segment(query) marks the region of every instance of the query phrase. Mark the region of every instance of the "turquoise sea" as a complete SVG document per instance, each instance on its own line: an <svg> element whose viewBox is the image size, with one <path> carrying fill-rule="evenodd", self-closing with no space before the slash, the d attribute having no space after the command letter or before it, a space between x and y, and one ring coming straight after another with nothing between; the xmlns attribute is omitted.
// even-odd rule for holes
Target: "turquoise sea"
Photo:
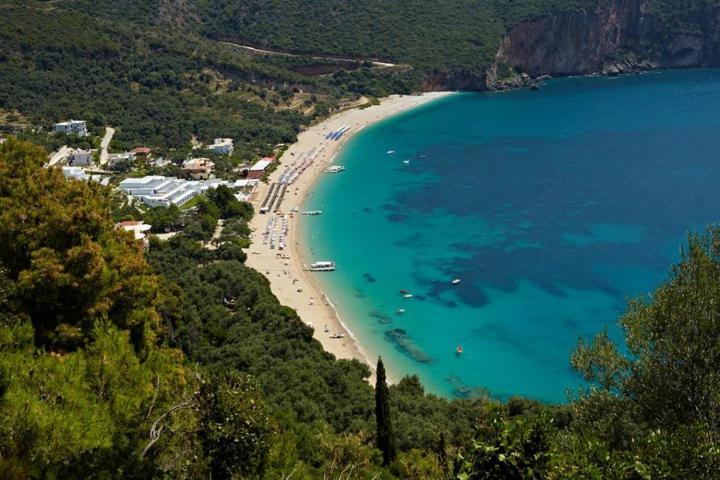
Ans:
<svg viewBox="0 0 720 480"><path fill-rule="evenodd" d="M498 399L518 395L559 403L583 382L570 368L569 357L580 336L589 337L607 326L614 338L621 340L616 321L630 298L650 293L666 276L690 230L698 230L720 218L720 70L663 71L619 78L576 78L547 81L538 91L454 95L368 127L351 139L336 159L347 171L324 175L304 202L304 208L324 210L324 215L302 218L308 260L336 260L337 272L317 274L342 317L370 356L382 355L392 375L417 374L430 391L447 396L467 396L483 388ZM400 290L412 292L413 298L405 299ZM465 353L455 354L460 343Z"/></svg>

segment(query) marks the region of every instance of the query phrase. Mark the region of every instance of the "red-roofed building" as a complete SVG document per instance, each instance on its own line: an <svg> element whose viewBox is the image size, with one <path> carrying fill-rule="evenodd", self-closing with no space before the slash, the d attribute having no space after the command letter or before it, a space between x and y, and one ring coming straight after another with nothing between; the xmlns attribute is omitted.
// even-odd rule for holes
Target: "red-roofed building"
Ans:
<svg viewBox="0 0 720 480"><path fill-rule="evenodd" d="M138 147L133 149L130 153L134 154L138 157L145 158L149 157L150 154L152 150L148 147Z"/></svg>
<svg viewBox="0 0 720 480"><path fill-rule="evenodd" d="M247 178L251 180L256 179L261 179L269 165L271 164L274 159L270 157L266 157L256 163L249 169Z"/></svg>

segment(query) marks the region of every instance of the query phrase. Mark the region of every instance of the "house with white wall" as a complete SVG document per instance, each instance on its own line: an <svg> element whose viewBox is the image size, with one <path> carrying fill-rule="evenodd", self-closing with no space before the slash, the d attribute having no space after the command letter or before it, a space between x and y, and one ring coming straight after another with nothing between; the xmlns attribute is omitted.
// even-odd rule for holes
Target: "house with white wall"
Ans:
<svg viewBox="0 0 720 480"><path fill-rule="evenodd" d="M54 124L54 131L58 133L74 134L80 137L84 137L88 136L87 126L85 121L79 120L69 120L71 121L62 122Z"/></svg>

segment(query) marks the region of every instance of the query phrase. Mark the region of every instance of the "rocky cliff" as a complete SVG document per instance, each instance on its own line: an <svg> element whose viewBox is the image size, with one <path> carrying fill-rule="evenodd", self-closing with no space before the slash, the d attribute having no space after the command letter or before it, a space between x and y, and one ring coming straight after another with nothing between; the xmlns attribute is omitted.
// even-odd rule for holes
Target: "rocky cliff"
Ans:
<svg viewBox="0 0 720 480"><path fill-rule="evenodd" d="M670 11L663 0L609 0L598 4L595 8L555 14L520 24L511 29L501 42L495 62L485 74L485 86L490 89L506 88L532 84L532 79L544 75L559 76L596 73L613 74L657 68L720 66L720 3L710 0L688 3L687 9Z"/></svg>

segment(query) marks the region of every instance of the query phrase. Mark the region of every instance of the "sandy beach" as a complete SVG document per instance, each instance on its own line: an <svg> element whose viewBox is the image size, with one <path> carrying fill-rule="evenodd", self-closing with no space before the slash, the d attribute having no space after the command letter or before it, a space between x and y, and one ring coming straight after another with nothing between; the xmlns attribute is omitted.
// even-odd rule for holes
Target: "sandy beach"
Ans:
<svg viewBox="0 0 720 480"><path fill-rule="evenodd" d="M299 134L298 141L289 148L281 158L281 165L271 175L268 184L261 183L253 196L253 204L257 213L272 184L279 181L288 168L292 169L308 162L309 157L314 159L287 188L279 208L265 214L256 213L251 223L253 233L252 244L248 250L247 265L259 271L270 280L272 290L281 303L295 309L303 321L314 328L314 337L320 341L325 349L338 358L349 359L355 358L374 367L375 359L369 359L353 335L337 314L330 299L325 296L317 278L323 272L310 272L305 269L310 260L302 258L297 223L302 221L303 215L292 210L300 207L305 196L349 138L367 125L450 94L452 92L434 92L421 95L403 96L395 95L383 99L380 104L363 109L352 109L341 112ZM274 218L275 225L273 230L282 235L284 219L287 219L287 233L284 237L285 249L271 248L271 242L264 239L269 221ZM326 139L327 134L345 126L351 127L339 141ZM343 338L330 338L339 333Z"/></svg>

